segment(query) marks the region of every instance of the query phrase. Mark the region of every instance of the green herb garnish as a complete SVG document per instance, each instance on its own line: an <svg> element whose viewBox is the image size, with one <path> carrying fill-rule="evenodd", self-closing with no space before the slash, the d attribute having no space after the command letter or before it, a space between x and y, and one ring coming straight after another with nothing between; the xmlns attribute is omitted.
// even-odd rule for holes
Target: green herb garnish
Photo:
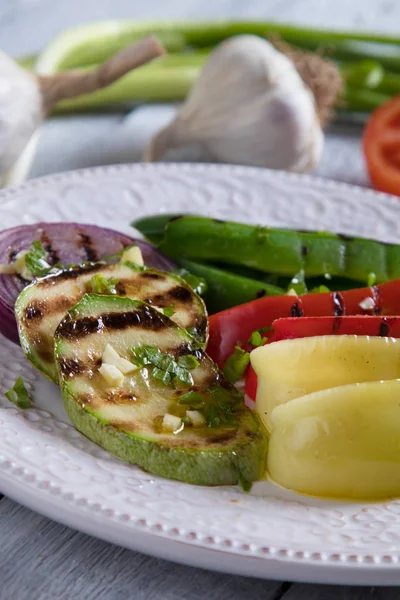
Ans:
<svg viewBox="0 0 400 600"><path fill-rule="evenodd" d="M319 285L321 286L313 287L315 288L311 289L310 293L329 293L330 291L330 290L327 286L323 285Z"/></svg>
<svg viewBox="0 0 400 600"><path fill-rule="evenodd" d="M374 272L370 272L368 275L367 280L367 286L370 287L374 286L376 283L376 275Z"/></svg>
<svg viewBox="0 0 400 600"><path fill-rule="evenodd" d="M305 276L304 269L301 269L292 279L288 287L288 291L293 290L297 295L306 294L308 290L305 281Z"/></svg>
<svg viewBox="0 0 400 600"><path fill-rule="evenodd" d="M175 313L175 307L174 305L170 305L172 306L162 308L163 314L168 317L172 317Z"/></svg>
<svg viewBox="0 0 400 600"><path fill-rule="evenodd" d="M257 347L261 346L263 343L264 339L261 335L261 333L257 330L252 332L251 336L249 341L252 346Z"/></svg>
<svg viewBox="0 0 400 600"><path fill-rule="evenodd" d="M202 410L200 409L205 418L207 426L213 428L217 428L223 425L236 426L239 422L237 418L236 411L243 406L243 394L239 392L236 388L227 389L217 384L208 389Z"/></svg>
<svg viewBox="0 0 400 600"><path fill-rule="evenodd" d="M50 266L46 260L47 256L47 253L43 245L40 241L33 241L31 247L31 249L26 253L25 258L25 263L26 267L32 275L37 276L42 276L48 273L53 267Z"/></svg>
<svg viewBox="0 0 400 600"><path fill-rule="evenodd" d="M113 295L117 294L116 286L120 280L113 278L107 278L100 274L95 274L90 280L90 286L93 293L109 295Z"/></svg>
<svg viewBox="0 0 400 600"><path fill-rule="evenodd" d="M204 399L204 397L199 393L192 390L191 390L181 396L180 397L178 401L179 404L192 406L197 408L198 405L203 403Z"/></svg>
<svg viewBox="0 0 400 600"><path fill-rule="evenodd" d="M179 405L184 405L199 411L204 416L207 426L211 428L217 428L224 425L231 426L237 425L238 421L236 413L243 405L243 394L233 387L228 389L217 383L205 389L201 393L193 390L191 390L181 396L178 401Z"/></svg>
<svg viewBox="0 0 400 600"><path fill-rule="evenodd" d="M240 475L238 483L241 489L245 492L250 492L252 487L252 482L248 481L248 480L241 476Z"/></svg>
<svg viewBox="0 0 400 600"><path fill-rule="evenodd" d="M153 367L152 372L153 378L169 386L174 386L177 380L186 386L193 385L193 378L189 370L196 368L200 364L196 357L192 355L187 355L179 357L176 361L173 355L161 352L157 347L145 345L131 348L132 356L132 362L140 367L149 366Z"/></svg>
<svg viewBox="0 0 400 600"><path fill-rule="evenodd" d="M5 395L8 399L10 401L16 405L21 408L26 409L31 407L32 400L27 390L23 381L22 377L18 377L13 387L9 391L5 392Z"/></svg>
<svg viewBox="0 0 400 600"><path fill-rule="evenodd" d="M224 365L222 370L226 377L231 383L235 383L240 380L249 364L250 360L250 354L244 350L240 346L236 346L234 352L229 356Z"/></svg>

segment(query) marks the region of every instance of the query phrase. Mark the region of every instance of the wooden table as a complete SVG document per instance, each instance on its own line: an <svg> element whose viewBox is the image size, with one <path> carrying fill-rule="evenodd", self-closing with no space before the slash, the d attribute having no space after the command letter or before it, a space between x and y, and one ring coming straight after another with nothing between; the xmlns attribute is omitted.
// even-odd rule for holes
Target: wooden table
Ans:
<svg viewBox="0 0 400 600"><path fill-rule="evenodd" d="M358 588L297 584L285 582L264 581L220 574L182 566L131 552L71 530L18 505L6 497L0 496L0 600L43 600L47 599L108 600L133 598L151 600L181 598L187 600L243 600L251 597L266 600L359 600L394 600L400 596L397 588ZM63 28L98 19L127 17L136 18L270 18L318 26L342 27L399 32L395 25L400 23L400 4L394 0L271 0L168 0L147 0L139 3L125 0L0 0L0 37L2 49L12 54L19 55L36 51ZM170 118L173 110L170 106L140 107L129 115L100 115L53 119L45 125L31 175L35 176L78 167L138 160L148 136ZM368 186L360 148L360 129L343 128L329 131L324 157L318 173L324 176Z"/></svg>

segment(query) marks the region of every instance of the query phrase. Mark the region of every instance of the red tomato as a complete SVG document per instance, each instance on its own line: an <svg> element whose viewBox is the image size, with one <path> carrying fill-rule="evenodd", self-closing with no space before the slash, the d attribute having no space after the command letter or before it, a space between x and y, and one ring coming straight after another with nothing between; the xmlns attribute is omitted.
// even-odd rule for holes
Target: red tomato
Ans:
<svg viewBox="0 0 400 600"><path fill-rule="evenodd" d="M371 181L374 187L378 190L400 196L400 96L397 96L373 112L365 128L363 138L363 148L367 166Z"/></svg>

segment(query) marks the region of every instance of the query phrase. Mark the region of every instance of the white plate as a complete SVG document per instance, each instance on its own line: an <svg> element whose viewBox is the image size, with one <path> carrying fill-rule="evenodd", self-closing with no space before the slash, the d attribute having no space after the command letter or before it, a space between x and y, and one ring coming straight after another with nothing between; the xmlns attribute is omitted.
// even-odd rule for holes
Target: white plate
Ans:
<svg viewBox="0 0 400 600"><path fill-rule="evenodd" d="M117 460L84 438L70 425L62 405L58 388L38 375L25 360L19 348L2 339L0 347L0 488L2 492L31 508L67 525L130 548L184 563L232 573L279 579L361 584L400 584L400 501L368 504L320 501L287 493L269 484L259 482L248 495L234 487L202 488L154 477ZM32 181L17 189L0 192L0 223L5 227L42 220L91 222L130 232L129 222L142 215L160 212L191 212L258 223L306 228L323 228L395 241L400 241L399 200L382 194L309 177L248 168L206 165L161 164L110 167L69 173ZM32 386L36 408L20 411L7 402L1 394L13 385L19 374Z"/></svg>

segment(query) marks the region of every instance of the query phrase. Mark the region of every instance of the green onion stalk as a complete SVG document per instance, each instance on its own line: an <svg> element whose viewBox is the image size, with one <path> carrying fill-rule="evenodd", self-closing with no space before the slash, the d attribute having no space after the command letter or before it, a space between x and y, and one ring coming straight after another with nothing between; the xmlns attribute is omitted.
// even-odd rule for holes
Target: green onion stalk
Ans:
<svg viewBox="0 0 400 600"><path fill-rule="evenodd" d="M108 106L128 106L137 102L179 101L185 97L196 79L209 54L216 45L231 36L241 34L255 34L273 40L280 40L297 49L317 52L335 61L339 66L346 85L344 95L338 100L338 106L348 111L369 112L400 91L400 37L354 32L319 30L275 23L261 22L158 22L110 21L93 24L67 31L56 38L41 54L35 68L40 72L54 72L97 65L125 46L149 33L157 35L170 54L127 75L109 88L74 99L61 102L57 107L57 112L70 112L90 110L102 110ZM33 64L30 56L25 65Z"/></svg>

